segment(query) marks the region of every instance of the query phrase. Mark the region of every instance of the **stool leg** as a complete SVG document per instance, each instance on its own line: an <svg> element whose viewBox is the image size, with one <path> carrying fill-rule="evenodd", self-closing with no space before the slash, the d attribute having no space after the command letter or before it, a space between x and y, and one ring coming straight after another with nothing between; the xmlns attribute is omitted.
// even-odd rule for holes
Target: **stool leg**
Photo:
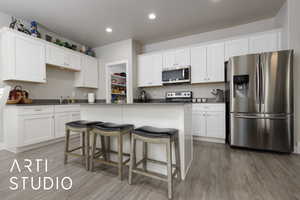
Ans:
<svg viewBox="0 0 300 200"><path fill-rule="evenodd" d="M118 167L119 179L122 180L123 172L123 137L121 133L118 137L118 160L119 158L118 163Z"/></svg>
<svg viewBox="0 0 300 200"><path fill-rule="evenodd" d="M82 163L86 162L85 161L86 156L85 155L85 146L86 148L85 142L86 144L85 139L85 134L86 136L85 132L83 132L81 133L82 137L82 150L81 148L82 152Z"/></svg>
<svg viewBox="0 0 300 200"><path fill-rule="evenodd" d="M67 127L66 129L65 142L65 147L64 160L64 164L67 164L68 159L68 155L67 154L69 150L69 145L70 131Z"/></svg>
<svg viewBox="0 0 300 200"><path fill-rule="evenodd" d="M110 136L105 137L107 138L106 145L107 145L106 150L106 159L110 161Z"/></svg>
<svg viewBox="0 0 300 200"><path fill-rule="evenodd" d="M146 172L147 168L147 154L148 154L147 150L148 150L147 146L148 146L147 142L144 142L143 140L143 160L144 158L143 164L143 168Z"/></svg>
<svg viewBox="0 0 300 200"><path fill-rule="evenodd" d="M174 142L175 150L176 161L177 175L178 180L181 180L181 166L180 151L179 138L177 138L179 137L175 138Z"/></svg>
<svg viewBox="0 0 300 200"><path fill-rule="evenodd" d="M101 136L101 149L103 156L104 160L107 161L106 149L105 138L104 136Z"/></svg>
<svg viewBox="0 0 300 200"><path fill-rule="evenodd" d="M86 169L89 170L89 166L90 152L90 133L88 129L85 134L86 145L85 148L86 149L85 152L86 150L85 154L86 152L85 161Z"/></svg>
<svg viewBox="0 0 300 200"><path fill-rule="evenodd" d="M96 141L97 133L96 135L93 131L92 133L92 149L90 161L90 170L93 171L94 169L94 160L96 148Z"/></svg>
<svg viewBox="0 0 300 200"><path fill-rule="evenodd" d="M168 184L168 198L171 199L172 199L172 192L173 194L172 187L172 147L171 143L172 144L170 140L167 143L166 147L167 151L167 176L168 182L167 180Z"/></svg>
<svg viewBox="0 0 300 200"><path fill-rule="evenodd" d="M135 161L136 163L135 159L137 158L135 158L136 154L135 156L136 141L134 135L131 135L131 143L130 147L131 145L130 152L130 159L129 174L129 183L131 186L132 182L132 177L133 173L132 171L135 166Z"/></svg>

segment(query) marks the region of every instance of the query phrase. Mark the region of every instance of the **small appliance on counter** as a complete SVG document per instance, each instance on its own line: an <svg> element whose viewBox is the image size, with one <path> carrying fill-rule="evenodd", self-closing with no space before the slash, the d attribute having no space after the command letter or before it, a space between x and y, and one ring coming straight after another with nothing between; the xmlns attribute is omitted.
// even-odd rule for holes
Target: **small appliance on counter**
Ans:
<svg viewBox="0 0 300 200"><path fill-rule="evenodd" d="M144 103L149 101L149 99L148 95L145 90L141 90L138 97L139 102L143 102Z"/></svg>
<svg viewBox="0 0 300 200"><path fill-rule="evenodd" d="M193 94L192 96L192 91L177 91L175 92L166 92L166 96L165 97L167 102L192 102Z"/></svg>
<svg viewBox="0 0 300 200"><path fill-rule="evenodd" d="M95 93L88 93L88 103L95 103Z"/></svg>
<svg viewBox="0 0 300 200"><path fill-rule="evenodd" d="M211 95L212 93L215 97L215 102L223 102L224 100L224 91L220 89L212 89L211 91Z"/></svg>
<svg viewBox="0 0 300 200"><path fill-rule="evenodd" d="M7 102L7 104L30 104L32 103L32 99L29 99L29 92L25 90L23 90L21 86L15 86L14 89L11 90L9 94L9 98Z"/></svg>

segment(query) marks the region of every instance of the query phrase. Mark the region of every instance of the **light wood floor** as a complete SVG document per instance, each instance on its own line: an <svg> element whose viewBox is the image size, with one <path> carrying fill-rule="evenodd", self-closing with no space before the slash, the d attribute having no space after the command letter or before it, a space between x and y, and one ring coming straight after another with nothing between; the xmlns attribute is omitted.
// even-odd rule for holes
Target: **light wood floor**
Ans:
<svg viewBox="0 0 300 200"><path fill-rule="evenodd" d="M167 185L162 182L135 175L133 187L127 184L127 178L122 182L117 179L117 170L110 167L97 167L95 173L87 172L81 165L80 159L75 158L70 160L69 165L63 165L63 143L58 143L49 146L15 155L6 151L0 151L0 199L5 200L116 200L126 199L135 200L143 200L147 199L158 200L166 199ZM174 191L174 199L187 200L258 200L262 199L271 200L300 200L300 156L265 153L242 150L232 149L224 145L198 142L194 143L194 161L186 181L175 184ZM12 184L9 184L9 177L14 176L44 176L57 177L70 176L73 180L73 188L69 191L34 191L27 189L24 191L11 191L7 188ZM8 173L14 157L20 161L25 158L31 159L42 158L46 158L49 160L48 173L41 172L32 174L23 172L22 175L16 173Z"/></svg>

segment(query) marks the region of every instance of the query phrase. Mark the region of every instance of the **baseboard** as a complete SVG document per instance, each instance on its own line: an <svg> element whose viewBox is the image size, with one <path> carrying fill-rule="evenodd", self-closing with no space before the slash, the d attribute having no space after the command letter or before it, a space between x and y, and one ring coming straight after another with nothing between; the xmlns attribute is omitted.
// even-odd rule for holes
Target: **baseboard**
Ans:
<svg viewBox="0 0 300 200"><path fill-rule="evenodd" d="M2 142L0 142L0 151L3 150L4 150L4 143Z"/></svg>
<svg viewBox="0 0 300 200"><path fill-rule="evenodd" d="M66 137L61 137L59 138L58 138L51 140L39 143L26 146L20 147L6 147L2 149L4 149L13 153L19 153L30 150L35 149L52 144L63 141L65 138ZM70 138L72 139L77 138L81 135L77 134L72 134Z"/></svg>
<svg viewBox="0 0 300 200"><path fill-rule="evenodd" d="M225 144L225 139L220 139L207 137L197 136L193 136L194 141L195 140L207 142L216 143Z"/></svg>

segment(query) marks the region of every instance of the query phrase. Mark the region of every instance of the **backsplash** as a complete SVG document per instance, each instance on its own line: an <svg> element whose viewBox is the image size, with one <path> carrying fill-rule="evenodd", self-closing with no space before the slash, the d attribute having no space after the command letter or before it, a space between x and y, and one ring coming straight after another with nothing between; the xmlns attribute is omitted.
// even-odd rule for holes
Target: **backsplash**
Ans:
<svg viewBox="0 0 300 200"><path fill-rule="evenodd" d="M46 83L33 83L25 82L9 81L4 82L12 87L16 87L14 86L19 85L24 89L28 90L30 98L35 99L59 99L60 96L63 96L65 98L68 96L73 97L73 94L75 94L74 99L87 99L87 93L92 92L97 93L97 89L78 88L74 88L75 72L71 72L66 70L61 69L57 69L53 67L47 67L46 73L47 81Z"/></svg>
<svg viewBox="0 0 300 200"><path fill-rule="evenodd" d="M211 94L211 90L214 89L219 89L224 90L225 88L225 84L223 83L214 83L210 84L203 84L191 85L187 84L177 85L172 85L159 87L143 88L141 89L145 90L151 99L156 99L165 98L165 93L168 91L193 91L193 97L196 98L214 98L214 95Z"/></svg>

